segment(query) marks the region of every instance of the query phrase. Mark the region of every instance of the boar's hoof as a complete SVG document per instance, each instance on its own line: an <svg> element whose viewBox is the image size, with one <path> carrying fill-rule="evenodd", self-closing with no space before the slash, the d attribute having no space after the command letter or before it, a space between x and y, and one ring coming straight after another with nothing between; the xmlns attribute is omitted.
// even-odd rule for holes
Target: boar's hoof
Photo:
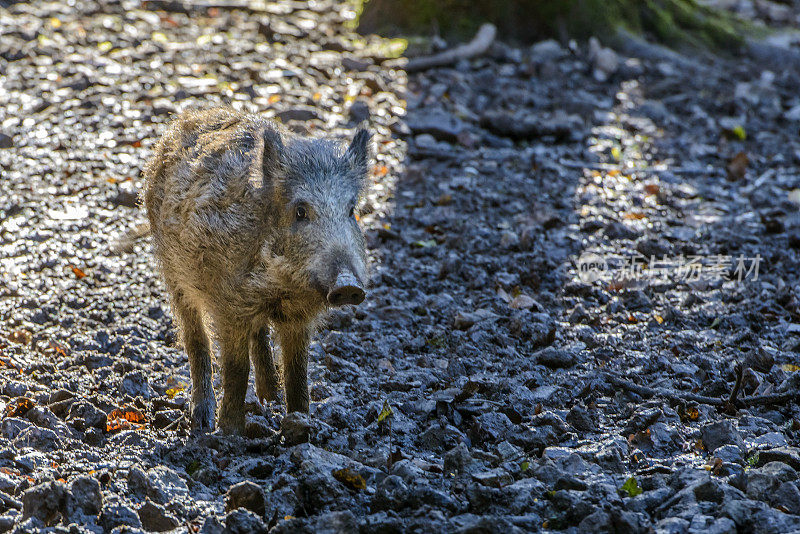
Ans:
<svg viewBox="0 0 800 534"><path fill-rule="evenodd" d="M215 427L215 415L216 407L213 399L206 399L208 400L192 404L191 411L192 414L191 421L192 430L196 432L213 432Z"/></svg>
<svg viewBox="0 0 800 534"><path fill-rule="evenodd" d="M340 306L348 304L357 305L361 303L365 297L365 293L356 279L352 274L339 274L333 287L329 292L327 296L328 303L333 306Z"/></svg>

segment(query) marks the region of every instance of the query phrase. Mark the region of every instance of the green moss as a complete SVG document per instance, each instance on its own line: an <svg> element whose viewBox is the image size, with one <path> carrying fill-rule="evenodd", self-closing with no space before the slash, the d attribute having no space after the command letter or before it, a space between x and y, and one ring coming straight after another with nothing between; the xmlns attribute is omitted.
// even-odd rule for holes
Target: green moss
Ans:
<svg viewBox="0 0 800 534"><path fill-rule="evenodd" d="M700 47L729 50L741 46L745 35L753 32L751 27L728 13L700 5L694 0L498 0L492 2L476 2L469 0L350 0L358 4L359 27L361 31L390 35L407 34L426 35L437 33L447 38L463 40L472 36L481 23L489 21L497 25L501 36L506 40L529 42L549 37L565 39L569 37L582 38L613 35L619 27L631 32L647 34L668 45L676 47Z"/></svg>

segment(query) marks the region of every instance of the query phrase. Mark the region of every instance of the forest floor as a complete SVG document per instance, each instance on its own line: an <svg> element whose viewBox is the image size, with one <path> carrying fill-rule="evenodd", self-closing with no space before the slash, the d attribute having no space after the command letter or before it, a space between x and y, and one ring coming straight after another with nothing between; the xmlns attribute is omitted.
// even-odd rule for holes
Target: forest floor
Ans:
<svg viewBox="0 0 800 534"><path fill-rule="evenodd" d="M202 7L185 2L96 1L12 4L0 13L0 531L102 532L106 531L275 532L791 532L800 530L800 370L800 93L800 71L779 57L688 57L645 46L620 54L546 42L525 48L496 43L486 57L409 75L389 56L392 43L348 30L349 8L332 1L270 3L266 12ZM361 218L367 236L372 274L367 300L358 308L335 311L310 350L311 417L284 422L281 404L262 406L249 392L247 436L190 435L186 421L189 369L147 239L128 252L114 253L115 241L146 218L137 203L141 169L170 115L186 107L222 103L265 113L313 135L351 136L356 124L370 120L378 154Z"/></svg>

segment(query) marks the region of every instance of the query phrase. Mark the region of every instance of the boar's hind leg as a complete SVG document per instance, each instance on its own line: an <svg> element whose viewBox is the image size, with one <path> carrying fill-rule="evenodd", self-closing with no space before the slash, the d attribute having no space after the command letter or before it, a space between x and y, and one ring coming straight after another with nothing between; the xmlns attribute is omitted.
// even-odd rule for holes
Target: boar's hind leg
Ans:
<svg viewBox="0 0 800 534"><path fill-rule="evenodd" d="M281 324L276 327L281 347L287 409L287 412L309 412L309 397L307 379L307 371L309 336L308 329L302 326Z"/></svg>
<svg viewBox="0 0 800 534"><path fill-rule="evenodd" d="M191 421L192 428L197 431L213 431L216 407L216 402L212 382L212 368L209 341L199 312L185 302L179 295L174 302L174 309L180 325L183 343L189 359L192 384Z"/></svg>
<svg viewBox="0 0 800 534"><path fill-rule="evenodd" d="M223 393L219 417L219 426L226 434L243 434L245 421L245 409L244 404L250 367L248 355L248 336L246 329L231 328L226 332L221 332L221 358Z"/></svg>
<svg viewBox="0 0 800 534"><path fill-rule="evenodd" d="M273 401L277 400L278 378L270 347L269 334L269 329L267 325L259 329L253 329L250 334L250 344L249 351L254 370L256 395L262 402L267 401Z"/></svg>

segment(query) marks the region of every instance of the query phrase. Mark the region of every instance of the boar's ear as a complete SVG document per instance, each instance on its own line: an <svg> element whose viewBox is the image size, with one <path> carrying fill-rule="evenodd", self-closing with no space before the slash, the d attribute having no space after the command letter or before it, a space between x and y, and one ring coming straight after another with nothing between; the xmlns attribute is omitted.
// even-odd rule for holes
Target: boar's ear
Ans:
<svg viewBox="0 0 800 534"><path fill-rule="evenodd" d="M346 152L344 156L351 168L362 177L366 175L368 171L368 164L371 154L370 144L371 134L366 128L359 128Z"/></svg>
<svg viewBox="0 0 800 534"><path fill-rule="evenodd" d="M281 134L277 129L271 126L267 126L264 131L263 136L262 167L261 180L256 179L253 185L267 189L283 173L284 165L284 158L285 150Z"/></svg>

